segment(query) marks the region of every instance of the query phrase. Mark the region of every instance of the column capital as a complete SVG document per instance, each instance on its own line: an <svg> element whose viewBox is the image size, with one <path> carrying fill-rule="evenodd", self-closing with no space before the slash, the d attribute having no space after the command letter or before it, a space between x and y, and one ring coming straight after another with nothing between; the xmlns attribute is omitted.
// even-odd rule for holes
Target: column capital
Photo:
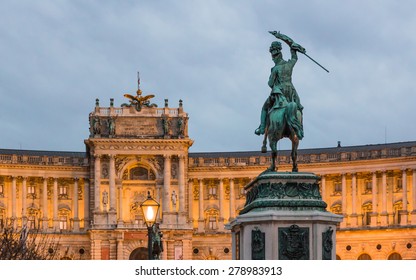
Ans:
<svg viewBox="0 0 416 280"><path fill-rule="evenodd" d="M95 154L92 156L96 159L102 159L100 158L104 155L99 154Z"/></svg>
<svg viewBox="0 0 416 280"><path fill-rule="evenodd" d="M172 155L170 154L163 154L163 158L166 159L171 159L172 157Z"/></svg>

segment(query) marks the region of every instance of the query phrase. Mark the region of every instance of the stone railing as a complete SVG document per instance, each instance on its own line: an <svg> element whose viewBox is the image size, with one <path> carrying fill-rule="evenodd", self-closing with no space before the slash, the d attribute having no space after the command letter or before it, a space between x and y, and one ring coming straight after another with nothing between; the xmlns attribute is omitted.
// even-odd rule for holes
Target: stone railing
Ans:
<svg viewBox="0 0 416 280"><path fill-rule="evenodd" d="M0 154L0 164L25 164L32 165L65 166L89 166L88 158L79 156L39 156L15 154L11 153L9 154Z"/></svg>
<svg viewBox="0 0 416 280"><path fill-rule="evenodd" d="M416 156L416 146L414 147L395 148L387 149L378 149L362 151L358 150L345 152L345 151L336 152L338 151L317 153L308 153L306 149L305 151L298 150L298 163L315 163L338 162L344 162L366 160L389 158L396 158L401 157ZM270 164L271 156L268 154L263 154L259 152L252 152L252 156L234 157L229 157L225 151L224 153L217 157L201 157L196 153L194 157L191 153L189 156L189 167L229 166L266 166ZM290 151L279 151L278 161L282 164L290 164L291 162Z"/></svg>

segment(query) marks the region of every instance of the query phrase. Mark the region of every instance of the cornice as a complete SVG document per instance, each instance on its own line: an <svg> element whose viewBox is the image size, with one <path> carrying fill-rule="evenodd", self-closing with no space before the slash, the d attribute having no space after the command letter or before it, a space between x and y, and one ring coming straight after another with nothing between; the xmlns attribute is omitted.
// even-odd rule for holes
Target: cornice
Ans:
<svg viewBox="0 0 416 280"><path fill-rule="evenodd" d="M91 142L95 145L100 144L117 144L115 143L122 144L179 144L181 143L191 145L195 142L191 139L184 138L182 139L144 139L136 138L132 139L120 138L90 138L84 141L87 142L85 143Z"/></svg>
<svg viewBox="0 0 416 280"><path fill-rule="evenodd" d="M29 170L50 171L58 171L79 172L89 172L89 170L90 166L68 166L46 165L41 165L21 164L0 164L0 170Z"/></svg>

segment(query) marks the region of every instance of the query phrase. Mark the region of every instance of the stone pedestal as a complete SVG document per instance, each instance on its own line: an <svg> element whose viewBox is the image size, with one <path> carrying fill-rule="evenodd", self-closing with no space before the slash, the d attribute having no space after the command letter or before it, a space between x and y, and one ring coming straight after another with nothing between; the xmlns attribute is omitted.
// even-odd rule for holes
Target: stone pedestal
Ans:
<svg viewBox="0 0 416 280"><path fill-rule="evenodd" d="M246 204L237 217L226 226L232 231L233 259L250 260L328 260L336 258L335 249L336 226L342 221L343 217L326 211L326 203L322 200L319 190L319 177L312 173L264 172L245 187L246 193Z"/></svg>

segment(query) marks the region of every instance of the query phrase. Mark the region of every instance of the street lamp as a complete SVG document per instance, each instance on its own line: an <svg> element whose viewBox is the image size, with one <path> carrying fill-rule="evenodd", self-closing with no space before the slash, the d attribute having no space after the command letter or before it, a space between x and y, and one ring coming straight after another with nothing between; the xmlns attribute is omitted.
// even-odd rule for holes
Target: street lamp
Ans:
<svg viewBox="0 0 416 280"><path fill-rule="evenodd" d="M144 217L145 222L148 230L148 259L151 260L153 259L152 244L153 230L153 226L156 220L160 205L157 201L152 198L150 194L150 191L148 191L148 196L147 198L140 206L142 210Z"/></svg>

